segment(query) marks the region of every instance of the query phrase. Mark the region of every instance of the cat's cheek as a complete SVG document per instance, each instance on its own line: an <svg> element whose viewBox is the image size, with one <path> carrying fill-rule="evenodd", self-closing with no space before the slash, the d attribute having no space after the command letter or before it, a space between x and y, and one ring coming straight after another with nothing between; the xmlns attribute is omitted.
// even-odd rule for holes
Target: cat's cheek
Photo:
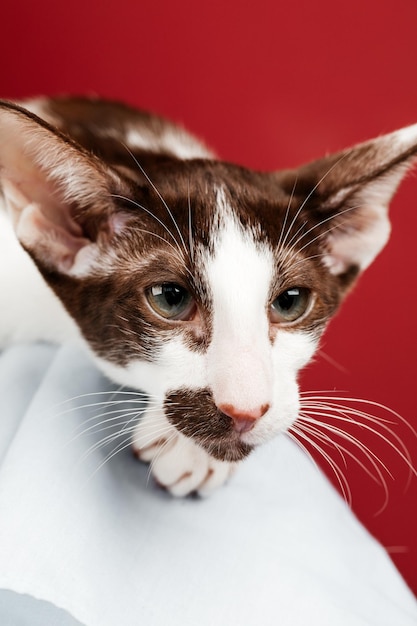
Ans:
<svg viewBox="0 0 417 626"><path fill-rule="evenodd" d="M298 373L311 359L318 345L318 339L310 334L298 332L281 331L277 333L273 348L272 356L273 368L273 401L270 410L262 417L251 431L242 435L242 441L251 446L257 446L262 444L281 433L288 431L298 417L300 408L299 390L297 381Z"/></svg>
<svg viewBox="0 0 417 626"><path fill-rule="evenodd" d="M274 400L273 404L274 410L272 417L274 421L271 427L277 433L286 432L293 424L299 415L300 405L299 389L297 380L299 372L312 358L318 346L318 338L311 333L286 331L278 334L273 349L274 388L273 393Z"/></svg>
<svg viewBox="0 0 417 626"><path fill-rule="evenodd" d="M135 358L124 367L100 357L93 353L92 355L99 368L110 378L123 385L146 392L162 401L169 389L176 389L182 387L186 384L189 388L198 389L206 386L206 371L204 355L191 351L182 337L176 336L162 345L156 352L155 361L146 361Z"/></svg>
<svg viewBox="0 0 417 626"><path fill-rule="evenodd" d="M242 442L252 447L256 447L269 441L282 433L287 432L297 419L299 412L300 405L298 387L294 380L293 383L285 387L276 399L273 406L264 417L263 416L251 431L242 435L241 438Z"/></svg>
<svg viewBox="0 0 417 626"><path fill-rule="evenodd" d="M318 346L318 338L314 334L298 331L280 330L277 334L273 345L272 358L273 362L274 378L276 382L279 377L289 375L294 378L298 373L312 358Z"/></svg>

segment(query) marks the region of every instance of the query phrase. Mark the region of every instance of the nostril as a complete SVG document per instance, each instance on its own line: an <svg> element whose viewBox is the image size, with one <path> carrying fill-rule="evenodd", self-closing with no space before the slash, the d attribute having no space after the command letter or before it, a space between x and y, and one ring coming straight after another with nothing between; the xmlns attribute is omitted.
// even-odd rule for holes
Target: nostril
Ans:
<svg viewBox="0 0 417 626"><path fill-rule="evenodd" d="M265 404L253 409L247 411L237 408L233 405L227 404L222 404L217 408L232 419L233 423L233 427L236 432L241 433L248 432L254 427L256 422L269 410L270 406L269 404Z"/></svg>

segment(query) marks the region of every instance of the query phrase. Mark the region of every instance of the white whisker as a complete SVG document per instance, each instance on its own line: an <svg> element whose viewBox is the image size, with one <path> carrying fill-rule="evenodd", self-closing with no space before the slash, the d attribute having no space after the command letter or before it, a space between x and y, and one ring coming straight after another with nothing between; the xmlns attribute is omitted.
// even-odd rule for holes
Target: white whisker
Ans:
<svg viewBox="0 0 417 626"><path fill-rule="evenodd" d="M131 156L134 161L141 172L153 189L158 196L166 210L172 221L176 229L184 249L186 256L188 253L183 236L173 215L165 200L148 175L138 160L128 147L124 143L124 146Z"/></svg>
<svg viewBox="0 0 417 626"><path fill-rule="evenodd" d="M328 170L325 173L314 186L309 193L305 198L301 204L299 208L295 214L292 221L282 242L282 247L284 247L287 241L287 239L297 219L301 213L308 201L319 186L327 177L332 171L346 156L344 153L334 164L330 166Z"/></svg>
<svg viewBox="0 0 417 626"><path fill-rule="evenodd" d="M295 440L298 441L298 436L303 439L316 450L319 454L328 464L332 470L340 487L343 497L351 508L352 502L352 497L348 482L345 475L334 461L320 446L305 433L296 426L294 424L289 431L295 435Z"/></svg>
<svg viewBox="0 0 417 626"><path fill-rule="evenodd" d="M190 182L188 179L188 221L189 235L189 239L190 253L191 259L194 263L194 245L192 229L192 216L191 209L190 188Z"/></svg>
<svg viewBox="0 0 417 626"><path fill-rule="evenodd" d="M117 194L112 194L111 198L112 197L116 199L120 199L131 203L138 208L139 208L148 214L159 223L162 227L170 236L174 241L177 247L176 249L182 254L178 243L175 237L168 227L151 211L136 201L128 197Z"/></svg>
<svg viewBox="0 0 417 626"><path fill-rule="evenodd" d="M294 184L291 193L287 206L282 226L281 225L280 235L277 246L277 249L280 250L281 248L283 234L284 234L288 218L291 205L295 192L296 187L298 180L298 176L296 176Z"/></svg>
<svg viewBox="0 0 417 626"><path fill-rule="evenodd" d="M409 471L409 481L412 475L417 476L417 472L412 463L410 452L402 440L393 428L398 422L406 424L416 439L417 434L410 424L396 412L377 402L355 398L342 397L334 390L324 392L301 392L300 397L300 412L296 424L296 433L301 436L302 432L307 433L309 444L313 444L311 437L336 449L342 457L346 455L356 462L366 474L380 485L384 491L384 502L377 515L387 506L389 493L388 486L383 473L393 479L392 473L379 456L359 438L343 427L331 422L335 421L341 424L351 425L376 437L396 453L405 464ZM369 407L387 413L385 417L377 416L362 409L361 407ZM342 444L339 440L344 440L362 454L365 461L361 460L351 449Z"/></svg>

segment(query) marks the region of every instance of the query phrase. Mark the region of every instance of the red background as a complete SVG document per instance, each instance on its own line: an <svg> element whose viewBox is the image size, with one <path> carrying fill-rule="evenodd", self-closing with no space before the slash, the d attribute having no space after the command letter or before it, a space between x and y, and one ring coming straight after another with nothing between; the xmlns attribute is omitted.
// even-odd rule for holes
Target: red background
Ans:
<svg viewBox="0 0 417 626"><path fill-rule="evenodd" d="M106 1L89 0L65 2L25 0L3 3L0 47L2 96L9 98L52 93L95 93L122 99L176 119L207 140L223 157L261 170L292 166L371 137L417 121L417 3L413 0L350 0L347 4L326 0L287 2L260 0L245 5L241 0L202 2L187 0ZM392 206L393 236L388 246L366 275L326 334L323 349L327 357L319 356L303 377L304 389L337 389L391 406L416 427L417 328L416 265L417 183L411 176L403 185ZM408 582L417 593L417 478L413 478L407 489L408 472L403 461L376 437L362 432L363 441L386 463L394 477L388 479L389 501L383 513L377 514L385 495L358 465L349 462L346 471L353 498L353 509L369 529L385 545ZM408 447L417 467L417 442L405 426L395 428Z"/></svg>

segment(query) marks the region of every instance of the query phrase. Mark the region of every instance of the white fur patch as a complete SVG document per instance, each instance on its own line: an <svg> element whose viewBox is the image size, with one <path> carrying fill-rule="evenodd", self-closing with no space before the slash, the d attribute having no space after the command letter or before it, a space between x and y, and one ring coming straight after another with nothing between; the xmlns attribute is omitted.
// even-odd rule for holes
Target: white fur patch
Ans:
<svg viewBox="0 0 417 626"><path fill-rule="evenodd" d="M165 341L160 351L159 357L153 362L134 360L124 367L111 363L100 357L94 357L102 370L111 378L120 384L143 390L150 394L151 396L162 400L168 391L178 389L185 386L192 389L198 389L206 386L207 382L205 374L205 356L190 350L182 338L177 336L169 341Z"/></svg>
<svg viewBox="0 0 417 626"><path fill-rule="evenodd" d="M244 411L255 409L270 402L272 398L272 371L271 348L268 336L269 331L267 315L267 306L273 269L273 252L266 244L257 244L248 230L244 231L237 222L228 206L223 192L219 190L217 197L220 225L214 244L214 257L205 259L205 272L213 300L213 335L208 354L208 379L217 405L228 404Z"/></svg>
<svg viewBox="0 0 417 626"><path fill-rule="evenodd" d="M217 405L226 404L234 406L238 412L246 413L268 404L270 408L253 429L242 436L243 442L254 445L264 442L279 432L286 430L298 416L299 404L297 373L311 358L316 348L316 342L309 334L278 329L274 343L270 341L268 311L271 283L274 272L274 259L273 252L266 243L258 243L248 230L242 229L227 204L224 194L220 192L218 197L221 214L220 225L216 239L214 256L206 259L206 276L212 292L214 306L213 321L213 335L207 356L207 371L208 385L212 390Z"/></svg>
<svg viewBox="0 0 417 626"><path fill-rule="evenodd" d="M128 146L134 149L148 150L152 152L161 152L165 151L179 158L184 160L200 158L214 158L213 154L204 144L187 133L180 128L167 125L165 129L159 135L155 135L150 129L142 128L141 129L133 128L128 131L126 137L126 142Z"/></svg>

